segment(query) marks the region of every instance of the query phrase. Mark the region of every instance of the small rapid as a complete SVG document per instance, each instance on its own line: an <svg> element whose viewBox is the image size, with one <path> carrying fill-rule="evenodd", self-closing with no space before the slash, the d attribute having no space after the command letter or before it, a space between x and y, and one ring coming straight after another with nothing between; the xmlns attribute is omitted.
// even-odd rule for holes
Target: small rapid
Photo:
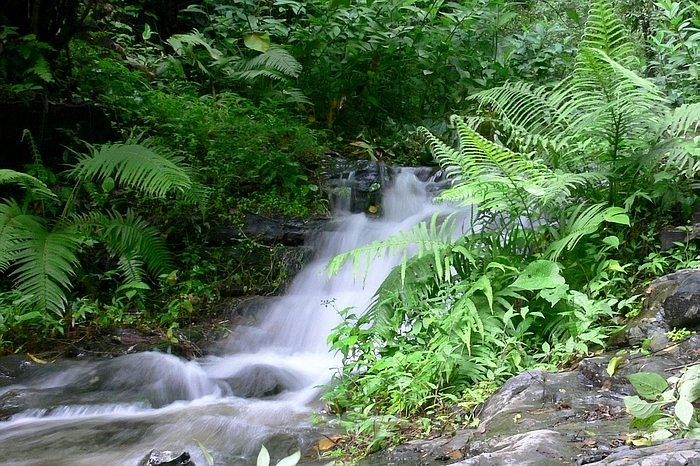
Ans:
<svg viewBox="0 0 700 466"><path fill-rule="evenodd" d="M382 215L376 218L337 210L332 226L311 239L316 257L299 272L284 295L273 299L257 314L255 325L235 328L228 342L210 355L193 362L158 352L136 353L108 360L64 360L44 366L34 366L10 385L0 386L0 400L22 408L0 422L0 445L3 465L136 465L151 450L189 451L195 464L206 465L204 449L221 465L251 465L262 443L274 451L275 445L308 447L308 439L315 437L309 414L321 407L322 385L329 383L341 364L338 355L330 353L326 338L340 321L338 311L350 307L362 310L370 304L373 294L400 258L382 256L373 261L366 274L356 277L352 265L348 264L329 280L325 265L336 255L405 230L437 213L441 207L432 203L434 183L423 169L396 169L382 199Z"/></svg>

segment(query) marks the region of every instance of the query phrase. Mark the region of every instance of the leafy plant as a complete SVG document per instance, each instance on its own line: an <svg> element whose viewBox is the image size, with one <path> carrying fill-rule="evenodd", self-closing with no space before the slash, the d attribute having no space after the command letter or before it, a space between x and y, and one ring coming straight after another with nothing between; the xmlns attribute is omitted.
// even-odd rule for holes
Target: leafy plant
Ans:
<svg viewBox="0 0 700 466"><path fill-rule="evenodd" d="M165 244L158 231L131 210L122 213L116 210L76 212L76 193L81 184L96 180L107 193L118 185L123 189L131 189L153 197L162 197L173 191L185 192L195 185L180 159L158 153L146 146L137 144L119 144L92 147L66 175L77 183L70 195L63 203L39 180L29 175L3 169L1 182L20 182L27 190L21 203L14 199L5 199L0 205L0 272L9 272L15 287L41 312L50 312L60 316L65 312L68 292L73 285L73 280L78 267L80 251L100 242L117 261L116 269L126 284L133 289L147 288L144 278L145 269L156 275L169 270L171 263ZM55 217L49 214L54 211L59 213Z"/></svg>
<svg viewBox="0 0 700 466"><path fill-rule="evenodd" d="M256 461L256 466L269 466L271 463L271 459L268 451L264 445L262 445ZM276 466L292 466L296 465L299 461L301 457L300 451L298 451L288 456L276 463Z"/></svg>
<svg viewBox="0 0 700 466"><path fill-rule="evenodd" d="M402 264L384 281L367 313L345 311L345 322L334 331L329 342L346 357L343 377L328 396L340 410L363 404L374 412L409 415L441 398L454 396L476 381L497 380L538 363L557 364L602 345L616 326L616 316L632 307L634 299L618 300L610 295L629 286L630 266L617 261L621 228L632 226L629 212L641 198L662 204L668 201L650 191L640 196L639 178L653 180L660 170L690 174L696 142L685 136L700 124L700 108L691 104L673 109L658 88L632 71L639 64L635 49L608 1L593 2L571 76L552 88L510 83L474 95L481 111L475 117L451 117L459 146L455 149L425 128L420 129L439 163L453 179L453 185L436 198L459 206L465 212L446 216L438 216L392 238L339 255L328 264L332 274L348 260L367 268L378 254L402 252ZM409 257L407 247L413 247L417 255ZM456 230L459 223L467 225L465 231Z"/></svg>
<svg viewBox="0 0 700 466"><path fill-rule="evenodd" d="M700 426L698 412L692 404L700 397L700 365L696 364L685 368L679 377L672 377L667 380L655 373L645 372L630 375L629 379L639 395L625 397L624 401L628 410L633 416L632 427L645 429L644 439L648 444L664 440L676 436L688 438L700 438Z"/></svg>
<svg viewBox="0 0 700 466"><path fill-rule="evenodd" d="M650 73L654 78L667 93L670 100L678 103L693 102L697 101L700 53L700 5L696 2L678 2L670 0L661 0L655 3L655 14L653 20L655 28L654 34L649 38L649 46L652 57L648 65Z"/></svg>

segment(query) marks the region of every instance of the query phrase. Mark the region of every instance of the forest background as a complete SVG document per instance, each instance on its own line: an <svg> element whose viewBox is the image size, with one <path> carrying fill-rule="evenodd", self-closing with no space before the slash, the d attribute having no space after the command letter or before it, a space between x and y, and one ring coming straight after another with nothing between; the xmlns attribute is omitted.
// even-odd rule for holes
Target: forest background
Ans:
<svg viewBox="0 0 700 466"><path fill-rule="evenodd" d="M695 2L628 0L618 2L466 0L264 1L9 1L0 8L0 95L4 152L0 169L0 352L32 350L55 340L96 334L116 326L135 326L161 332L167 343L186 338L182 331L225 297L274 293L285 278L245 259L260 255L261 244L241 237L237 256L207 243L208 233L219 226L241 224L247 211L303 218L329 213L319 175L326 150L401 165L440 164L456 181L440 198L464 206L478 204L470 230L454 241L451 220L436 219L398 237L338 257L329 267L416 243L420 254L404 261L382 286L369 313L342 309L345 319L329 340L347 359L342 379L327 395L330 407L348 413L367 450L383 446L401 433L395 422L376 430L377 416L411 416L426 431L441 423L471 423L470 410L508 376L533 366L559 367L604 345L609 335L640 308L645 286L655 276L699 264L696 244L687 241L663 250L657 235L668 226L693 228L700 152L700 6ZM66 108L91 115L87 120L59 117ZM461 416L442 416L448 405L464 407ZM360 435L371 424L372 436Z"/></svg>

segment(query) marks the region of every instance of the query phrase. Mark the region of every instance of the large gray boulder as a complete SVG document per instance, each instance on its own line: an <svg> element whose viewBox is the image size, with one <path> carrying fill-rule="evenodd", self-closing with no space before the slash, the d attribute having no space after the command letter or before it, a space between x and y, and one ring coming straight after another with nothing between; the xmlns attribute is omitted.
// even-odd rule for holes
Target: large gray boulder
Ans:
<svg viewBox="0 0 700 466"><path fill-rule="evenodd" d="M659 350L669 345L669 339L666 333L670 330L683 328L691 330L700 329L700 270L694 269L684 269L653 281L647 289L647 298L643 311L628 325L623 333L614 341L625 346L639 346L646 342L649 349L653 351Z"/></svg>

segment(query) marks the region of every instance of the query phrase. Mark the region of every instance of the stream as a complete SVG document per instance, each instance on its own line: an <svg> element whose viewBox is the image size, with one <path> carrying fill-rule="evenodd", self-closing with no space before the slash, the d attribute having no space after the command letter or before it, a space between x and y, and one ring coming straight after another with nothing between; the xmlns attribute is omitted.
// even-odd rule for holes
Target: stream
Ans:
<svg viewBox="0 0 700 466"><path fill-rule="evenodd" d="M374 261L365 278L355 277L350 263L329 281L324 267L333 256L409 228L441 209L430 201L435 184L424 169L401 169L393 171L389 185L383 192L381 217L372 218L363 214L351 214L340 205L335 208L333 227L310 238L316 257L294 278L285 295L267 301L252 326L235 328L226 343L215 348L205 357L191 362L166 353L150 352L131 354L112 359L90 359L60 360L48 365L30 365L9 385L0 379L0 399L17 403L19 411L0 423L1 465L137 465L152 450L188 451L196 465L205 465L208 452L218 465L252 465L263 443L272 452L273 462L296 448L306 449L320 436L310 416L321 408L322 385L329 383L341 364L338 355L330 354L326 337L340 321L338 310L350 307L365 309L377 288L399 259L385 256Z"/></svg>

